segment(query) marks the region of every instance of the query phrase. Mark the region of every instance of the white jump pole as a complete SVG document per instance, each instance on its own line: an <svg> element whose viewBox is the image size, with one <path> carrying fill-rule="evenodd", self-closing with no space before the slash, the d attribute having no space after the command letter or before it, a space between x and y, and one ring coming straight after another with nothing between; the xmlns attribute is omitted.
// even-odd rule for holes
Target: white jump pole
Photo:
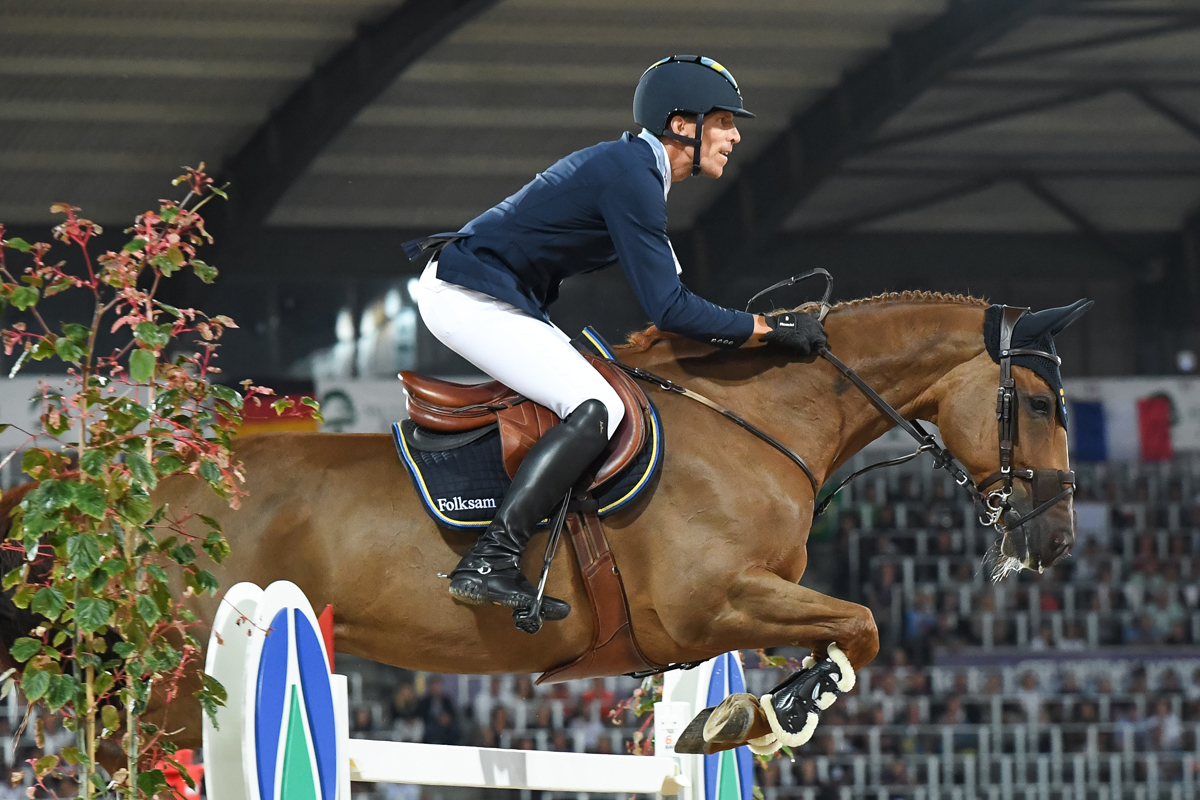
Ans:
<svg viewBox="0 0 1200 800"><path fill-rule="evenodd" d="M721 656L694 670L667 674L663 703L656 704L656 756L604 755L449 746L350 739L346 677L332 674L317 620L307 599L296 585L282 580L264 590L246 582L230 588L214 621L205 668L225 686L230 699L217 715L218 730L207 717L203 719L207 800L350 800L350 781L582 792L675 795L687 790L686 800L751 800L752 772L749 754L744 747L713 756L676 756L673 742L695 711L714 704L731 691L745 690L740 660L734 653Z"/></svg>

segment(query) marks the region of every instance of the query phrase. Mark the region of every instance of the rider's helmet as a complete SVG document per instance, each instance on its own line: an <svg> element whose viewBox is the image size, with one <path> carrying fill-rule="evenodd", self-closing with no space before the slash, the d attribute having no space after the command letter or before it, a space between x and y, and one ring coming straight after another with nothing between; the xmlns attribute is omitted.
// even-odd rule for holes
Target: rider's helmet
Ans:
<svg viewBox="0 0 1200 800"><path fill-rule="evenodd" d="M736 80L724 66L710 58L692 55L675 55L656 62L641 76L634 97L634 120L653 134L673 139L693 146L694 154L692 176L700 172L700 148L704 115L716 110L732 112L737 117L752 118L756 116L743 108L742 99ZM671 118L679 114L696 115L696 138L674 134L669 127Z"/></svg>

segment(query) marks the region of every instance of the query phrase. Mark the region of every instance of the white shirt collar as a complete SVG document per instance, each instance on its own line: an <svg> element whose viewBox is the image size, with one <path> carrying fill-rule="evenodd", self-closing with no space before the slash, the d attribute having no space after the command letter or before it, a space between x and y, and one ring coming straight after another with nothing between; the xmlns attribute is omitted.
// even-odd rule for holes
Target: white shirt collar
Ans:
<svg viewBox="0 0 1200 800"><path fill-rule="evenodd" d="M671 183L671 173L669 167L669 163L665 147L659 138L653 134L648 130L643 128L642 132L638 136L649 143L654 153L657 166L663 179L664 189L664 199L668 195Z"/></svg>

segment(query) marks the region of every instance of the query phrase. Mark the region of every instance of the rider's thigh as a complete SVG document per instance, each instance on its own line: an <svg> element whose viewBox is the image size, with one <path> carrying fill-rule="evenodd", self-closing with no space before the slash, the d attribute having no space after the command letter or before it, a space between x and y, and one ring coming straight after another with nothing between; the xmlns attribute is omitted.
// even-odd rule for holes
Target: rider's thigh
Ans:
<svg viewBox="0 0 1200 800"><path fill-rule="evenodd" d="M585 401L595 399L602 401L608 412L608 431L611 438L624 416L624 407L616 392L570 343L569 337L556 327L535 318L509 304L478 292L442 282L429 287L424 277L415 296L425 324L436 338L485 373L564 418Z"/></svg>

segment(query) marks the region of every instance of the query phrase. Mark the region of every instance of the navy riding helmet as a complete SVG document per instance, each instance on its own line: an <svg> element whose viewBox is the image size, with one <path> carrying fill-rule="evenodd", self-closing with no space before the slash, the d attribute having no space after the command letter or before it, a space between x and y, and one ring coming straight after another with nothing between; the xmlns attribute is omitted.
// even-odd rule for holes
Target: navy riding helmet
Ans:
<svg viewBox="0 0 1200 800"><path fill-rule="evenodd" d="M752 118L756 116L743 108L742 99L736 80L723 65L707 57L690 55L675 55L656 62L641 76L635 94L633 108L635 121L655 135L667 137L693 146L694 152L692 176L699 174L702 129L704 116L713 111L728 111L739 117ZM669 128L671 118L680 114L696 117L696 137L692 138L673 133Z"/></svg>

